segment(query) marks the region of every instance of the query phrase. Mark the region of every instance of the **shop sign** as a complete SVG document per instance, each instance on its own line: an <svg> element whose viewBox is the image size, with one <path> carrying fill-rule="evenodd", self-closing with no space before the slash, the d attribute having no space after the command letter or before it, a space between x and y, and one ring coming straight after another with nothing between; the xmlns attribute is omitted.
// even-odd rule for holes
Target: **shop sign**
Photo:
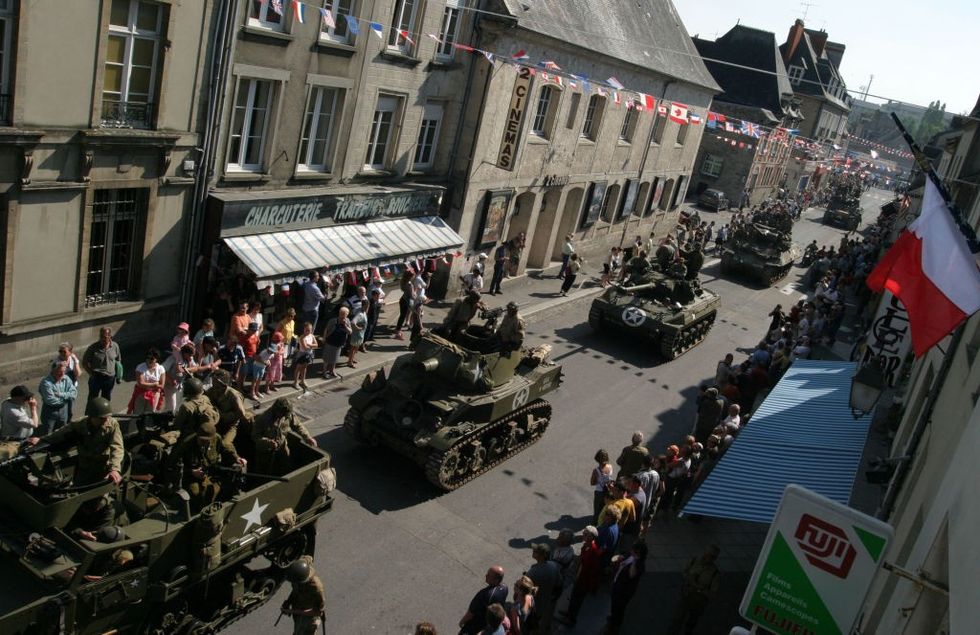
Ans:
<svg viewBox="0 0 980 635"><path fill-rule="evenodd" d="M477 246L482 247L495 244L501 239L505 220L511 199L514 194L513 190L502 190L487 192L487 200L481 224Z"/></svg>
<svg viewBox="0 0 980 635"><path fill-rule="evenodd" d="M910 350L911 342L908 313L897 297L888 291L884 291L876 315L866 336L866 345L861 359L856 361L862 366L875 359L880 360L888 386L895 387L901 375L901 367Z"/></svg>
<svg viewBox="0 0 980 635"><path fill-rule="evenodd" d="M894 531L890 526L874 518L799 486L787 485L740 606L740 613L750 622L778 635L844 635L851 633L873 579L882 563L886 547Z"/></svg>
<svg viewBox="0 0 980 635"><path fill-rule="evenodd" d="M521 128L530 93L531 71L530 67L520 66L517 70L511 101L508 109L500 146L498 153L497 166L506 170L513 171L515 164Z"/></svg>
<svg viewBox="0 0 980 635"><path fill-rule="evenodd" d="M548 175L544 177L542 184L543 187L563 187L569 183L570 177L566 175L565 176L555 175Z"/></svg>
<svg viewBox="0 0 980 635"><path fill-rule="evenodd" d="M426 189L406 192L329 195L299 197L223 201L222 220L222 231L240 230L244 233L256 233L302 227L323 226L342 223L363 222L377 219L409 217L438 214L442 191L435 189Z"/></svg>

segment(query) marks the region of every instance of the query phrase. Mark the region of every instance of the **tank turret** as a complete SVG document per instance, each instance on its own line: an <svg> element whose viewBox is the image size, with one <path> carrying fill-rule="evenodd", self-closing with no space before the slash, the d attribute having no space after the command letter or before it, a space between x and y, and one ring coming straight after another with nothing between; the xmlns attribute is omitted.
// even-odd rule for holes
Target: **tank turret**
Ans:
<svg viewBox="0 0 980 635"><path fill-rule="evenodd" d="M721 269L723 273L741 273L753 278L764 284L772 284L784 277L789 271L794 261L801 253L800 248L792 242L791 234L757 223L748 223L736 231L725 245L721 255Z"/></svg>

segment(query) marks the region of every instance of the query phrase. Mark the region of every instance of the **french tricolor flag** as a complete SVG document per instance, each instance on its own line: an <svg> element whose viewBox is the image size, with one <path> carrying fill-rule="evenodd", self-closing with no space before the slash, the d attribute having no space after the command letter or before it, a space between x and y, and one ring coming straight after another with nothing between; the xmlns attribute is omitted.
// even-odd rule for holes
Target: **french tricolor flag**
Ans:
<svg viewBox="0 0 980 635"><path fill-rule="evenodd" d="M305 4L297 0L293 0L292 4L293 6L293 12L295 20L303 25L305 22Z"/></svg>
<svg viewBox="0 0 980 635"><path fill-rule="evenodd" d="M931 178L926 178L921 214L900 236L867 278L867 286L876 293L887 289L900 299L909 315L913 351L919 358L980 308L980 270L964 236L958 228L943 196Z"/></svg>
<svg viewBox="0 0 980 635"><path fill-rule="evenodd" d="M527 53L523 48L512 55L512 60L517 61L526 61L530 59L529 55Z"/></svg>

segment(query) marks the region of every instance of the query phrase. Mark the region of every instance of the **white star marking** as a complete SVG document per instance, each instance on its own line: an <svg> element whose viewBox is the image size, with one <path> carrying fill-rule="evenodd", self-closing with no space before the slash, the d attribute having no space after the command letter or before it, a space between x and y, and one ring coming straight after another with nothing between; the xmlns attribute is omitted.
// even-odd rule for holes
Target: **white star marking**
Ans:
<svg viewBox="0 0 980 635"><path fill-rule="evenodd" d="M260 505L257 498L253 500L253 506L251 510L245 514L244 514L239 517L247 521L243 534L248 532L252 525L262 525L262 521L261 514L270 504Z"/></svg>

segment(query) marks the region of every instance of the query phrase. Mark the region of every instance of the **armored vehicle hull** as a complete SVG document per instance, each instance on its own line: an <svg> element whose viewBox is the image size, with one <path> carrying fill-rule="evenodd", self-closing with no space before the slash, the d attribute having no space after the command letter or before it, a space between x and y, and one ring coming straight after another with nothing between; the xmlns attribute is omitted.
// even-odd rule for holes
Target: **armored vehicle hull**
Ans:
<svg viewBox="0 0 980 635"><path fill-rule="evenodd" d="M718 295L700 286L697 280L677 280L655 271L645 275L643 283L626 287L613 284L602 296L595 299L590 308L589 323L595 331L611 329L657 346L663 358L672 360L700 343L707 335L715 319L720 302Z"/></svg>
<svg viewBox="0 0 980 635"><path fill-rule="evenodd" d="M790 235L756 223L752 223L736 232L730 241L726 243L721 254L721 272L726 275L739 274L765 285L771 285L783 278L791 270L794 260L802 254L800 248L790 240Z"/></svg>
<svg viewBox="0 0 980 635"><path fill-rule="evenodd" d="M828 208L824 213L823 220L824 224L843 228L853 232L859 228L862 218L862 211L860 208L852 209L832 209Z"/></svg>
<svg viewBox="0 0 980 635"><path fill-rule="evenodd" d="M504 352L495 351L493 332L482 327L472 326L453 342L435 333L424 333L414 351L397 359L387 375L381 370L370 373L349 400L350 406L343 426L358 441L387 447L410 458L422 467L428 480L443 490L452 490L496 466L540 439L551 421L551 406L541 397L561 385L561 368L546 359L549 348L545 346Z"/></svg>
<svg viewBox="0 0 980 635"><path fill-rule="evenodd" d="M68 633L75 635L109 634L192 635L216 633L268 601L285 579L285 568L300 555L313 554L317 519L331 508L334 478L328 454L290 433L289 471L280 475L236 475L240 487L223 486L227 496L200 510L193 510L182 490L156 486L157 474L137 472L145 465L131 460L151 446L164 452L175 437L139 425L139 431L126 435L125 481L118 487L106 482L80 487L65 486L63 476L72 474L78 456L74 450L36 452L0 467L0 575L4 581L4 593L0 594L0 634L13 635ZM111 543L89 540L69 529L81 508L107 495L114 524L122 526L123 537Z"/></svg>

